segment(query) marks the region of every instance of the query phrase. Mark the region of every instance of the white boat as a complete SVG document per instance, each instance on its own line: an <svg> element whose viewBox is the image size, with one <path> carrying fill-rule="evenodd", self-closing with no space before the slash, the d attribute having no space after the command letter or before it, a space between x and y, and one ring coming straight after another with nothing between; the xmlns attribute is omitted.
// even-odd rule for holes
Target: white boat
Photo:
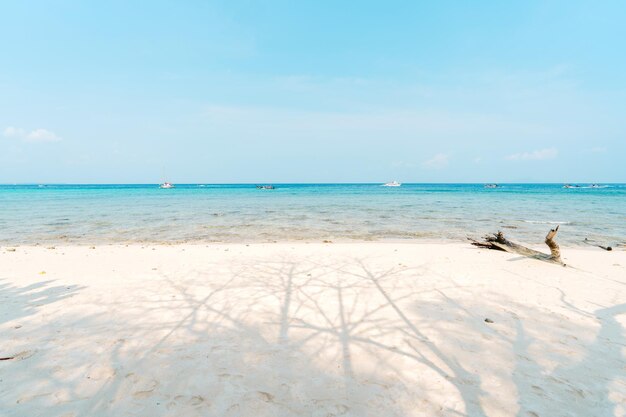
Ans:
<svg viewBox="0 0 626 417"><path fill-rule="evenodd" d="M393 182L390 182L383 184L383 186L388 187L400 187L402 184L396 181L391 181Z"/></svg>
<svg viewBox="0 0 626 417"><path fill-rule="evenodd" d="M167 182L163 182L165 183L160 184L159 188L164 189L169 189L174 188L174 185L166 181Z"/></svg>
<svg viewBox="0 0 626 417"><path fill-rule="evenodd" d="M491 189L495 188L499 188L499 186L498 185L494 183L495 184L486 184L485 183L484 188L491 188Z"/></svg>

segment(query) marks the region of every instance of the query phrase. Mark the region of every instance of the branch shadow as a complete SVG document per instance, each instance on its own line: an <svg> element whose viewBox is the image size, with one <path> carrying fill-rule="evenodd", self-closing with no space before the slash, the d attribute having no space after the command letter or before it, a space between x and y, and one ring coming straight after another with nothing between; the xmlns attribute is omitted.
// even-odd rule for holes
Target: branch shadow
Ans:
<svg viewBox="0 0 626 417"><path fill-rule="evenodd" d="M0 280L0 301L4 308L0 309L0 325L7 322L16 320L36 314L40 307L61 301L76 294L82 287L74 285L70 286L64 286L58 285L52 286L53 280L49 280L35 283L20 287Z"/></svg>
<svg viewBox="0 0 626 417"><path fill-rule="evenodd" d="M28 319L28 327L11 341L14 349L37 351L23 360L0 363L0 407L7 416L37 415L82 416L134 415L283 416L469 416L515 415L529 417L553 415L555 403L595 413L585 415L611 416L617 405L618 380L623 369L624 332L616 316L626 312L625 304L602 308L591 314L579 310L562 295L561 307L590 321L597 317L601 325L596 334L594 326L564 322L563 318L545 309L504 299L503 295L486 291L476 300L472 288L431 270L428 266L381 268L377 259L324 259L287 254L270 259L236 258L227 266L215 264L170 275L162 273L156 282L130 283L121 290L99 294L45 317L37 307L59 302L82 288L42 286L15 288L3 283L1 296L14 298L10 315L0 316L5 325ZM589 342L575 341L576 353L566 350L574 344L568 338L578 334L595 335ZM494 325L485 324L484 317L494 318ZM88 308L87 304L99 305L101 309ZM553 339L539 336L554 333Z"/></svg>

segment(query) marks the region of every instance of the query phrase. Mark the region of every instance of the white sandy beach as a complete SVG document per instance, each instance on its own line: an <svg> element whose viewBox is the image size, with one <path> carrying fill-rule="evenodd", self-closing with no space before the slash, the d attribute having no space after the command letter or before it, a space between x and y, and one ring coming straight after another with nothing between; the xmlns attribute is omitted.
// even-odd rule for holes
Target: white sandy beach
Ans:
<svg viewBox="0 0 626 417"><path fill-rule="evenodd" d="M285 244L140 246L17 247L14 251L0 248L0 358L11 358L0 361L0 416L444 416L597 417L626 415L626 251L607 252L593 249L562 249L567 268L505 253L478 249L465 244L424 243Z"/></svg>

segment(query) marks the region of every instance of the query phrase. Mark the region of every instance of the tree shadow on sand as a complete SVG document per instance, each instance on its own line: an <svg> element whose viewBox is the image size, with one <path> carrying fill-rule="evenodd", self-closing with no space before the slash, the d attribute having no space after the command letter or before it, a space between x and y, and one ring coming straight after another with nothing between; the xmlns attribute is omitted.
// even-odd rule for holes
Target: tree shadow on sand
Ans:
<svg viewBox="0 0 626 417"><path fill-rule="evenodd" d="M38 309L28 306L6 321L12 323L20 317L36 318L14 343L16 349L37 349L37 353L22 361L0 364L3 389L0 395L0 407L7 416L37 415L90 416L148 415L153 416L477 416L558 416L553 404L572 402L572 392L559 388L558 380L584 392L577 405L588 411L596 404L606 404L604 416L616 407L616 394L624 341L623 329L615 316L624 313L624 305L597 310L602 326L591 342L576 341L577 354L568 353L570 336L595 333L594 327L565 322L553 312L503 299L503 295L485 291L475 298L476 289L432 272L426 265L382 269L376 259L346 259L335 261L286 255L270 259L237 258L226 272L212 265L173 276L162 275L156 284L142 283L88 302L106 306L106 310L88 314L80 303L49 318L38 318ZM537 335L555 333L554 341L541 342ZM598 378L592 383L584 379L590 368ZM493 326L484 322L485 316L495 319ZM21 293L11 289L2 296ZM26 298L17 304L31 305ZM60 294L49 302L62 300Z"/></svg>
<svg viewBox="0 0 626 417"><path fill-rule="evenodd" d="M12 321L35 314L40 307L60 301L72 296L82 288L74 285L69 286L53 285L53 280L42 281L21 287L11 285L7 282L0 281L0 304L3 306L0 309L0 325L7 322Z"/></svg>

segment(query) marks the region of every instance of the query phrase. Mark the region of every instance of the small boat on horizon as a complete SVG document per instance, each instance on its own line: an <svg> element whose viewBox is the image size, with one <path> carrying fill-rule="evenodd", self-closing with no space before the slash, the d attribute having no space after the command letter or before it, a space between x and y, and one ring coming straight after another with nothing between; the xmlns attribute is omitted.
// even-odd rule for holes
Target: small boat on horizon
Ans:
<svg viewBox="0 0 626 417"><path fill-rule="evenodd" d="M257 185L256 188L258 189L269 190L273 190L276 188L272 185Z"/></svg>
<svg viewBox="0 0 626 417"><path fill-rule="evenodd" d="M174 188L174 186L173 184L166 181L164 183L160 184L159 188L164 189L169 189Z"/></svg>
<svg viewBox="0 0 626 417"><path fill-rule="evenodd" d="M390 187L400 187L402 185L401 183L396 181L392 181L384 184L381 186Z"/></svg>
<svg viewBox="0 0 626 417"><path fill-rule="evenodd" d="M499 185L494 183L492 184L486 184L485 183L484 188L491 188L489 189L499 188Z"/></svg>

